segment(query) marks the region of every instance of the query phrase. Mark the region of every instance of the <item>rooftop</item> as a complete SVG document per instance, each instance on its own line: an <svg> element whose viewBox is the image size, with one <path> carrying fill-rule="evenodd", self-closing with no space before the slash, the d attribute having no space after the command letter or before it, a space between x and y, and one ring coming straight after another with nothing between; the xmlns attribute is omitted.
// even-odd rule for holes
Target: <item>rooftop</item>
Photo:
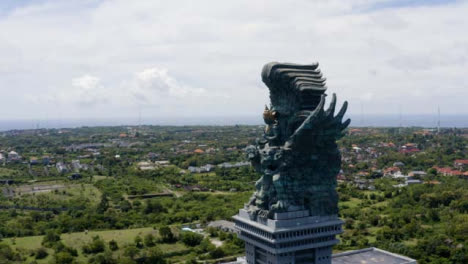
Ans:
<svg viewBox="0 0 468 264"><path fill-rule="evenodd" d="M348 251L332 255L332 264L391 264L417 264L416 260L400 255L396 254L383 250L376 248L373 247L357 250ZM223 264L246 264L245 257L238 257L237 261L225 263Z"/></svg>
<svg viewBox="0 0 468 264"><path fill-rule="evenodd" d="M361 249L359 250L347 251L342 253L334 254L332 257L332 264L372 264L376 263L395 264L416 264L416 260L407 257L392 253L387 251L372 247L372 248Z"/></svg>

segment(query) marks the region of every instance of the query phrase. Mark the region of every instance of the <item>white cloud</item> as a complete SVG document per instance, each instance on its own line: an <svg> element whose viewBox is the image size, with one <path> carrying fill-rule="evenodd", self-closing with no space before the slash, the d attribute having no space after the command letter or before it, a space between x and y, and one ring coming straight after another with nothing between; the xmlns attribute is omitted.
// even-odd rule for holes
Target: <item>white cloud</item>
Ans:
<svg viewBox="0 0 468 264"><path fill-rule="evenodd" d="M91 75L84 75L77 78L72 79L72 87L71 91L67 90L61 92L59 96L59 100L63 100L66 102L74 102L82 106L94 106L98 104L106 103L108 99L108 95L105 89L101 84L99 78Z"/></svg>
<svg viewBox="0 0 468 264"><path fill-rule="evenodd" d="M468 114L464 101L468 94L466 72L468 60L468 36L465 32L468 21L468 2L462 1L440 5L403 6L401 0L398 6L386 0L378 1L357 0L283 1L125 1L77 1L42 1L0 15L0 80L2 116L22 117L57 112L58 105L63 116L95 117L111 117L134 111L138 107L151 107L151 115L170 115L183 112L195 115L260 115L263 104L268 102L268 92L260 80L260 68L269 61L285 61L301 63L320 62L323 73L328 80L329 93L337 93L339 99L350 101L349 112L359 113L361 102L370 113L394 113L397 105L403 105L408 113L433 113L437 105L456 113ZM8 112L12 107L18 107L19 111Z"/></svg>
<svg viewBox="0 0 468 264"><path fill-rule="evenodd" d="M38 96L27 96L28 101L35 104L47 104L67 106L76 106L84 108L91 108L95 109L103 106L110 107L116 106L121 107L150 106L157 103L158 108L172 108L171 104L182 102L186 99L191 100L198 100L204 96L205 90L201 88L195 88L185 85L180 84L174 77L169 74L167 69L162 68L152 67L136 73L127 80L124 80L113 87L103 85L100 78L89 74L86 74L76 78L72 78L70 86L63 88L56 94L46 94ZM212 94L207 97L219 97L223 94Z"/></svg>
<svg viewBox="0 0 468 264"><path fill-rule="evenodd" d="M163 99L158 101L164 101L165 98L170 97L175 97L182 98L188 96L199 96L203 94L204 90L200 88L193 88L179 84L174 78L169 75L167 69L153 68L148 68L136 74L134 84L131 89L131 93L138 102L150 103L156 101L156 99Z"/></svg>

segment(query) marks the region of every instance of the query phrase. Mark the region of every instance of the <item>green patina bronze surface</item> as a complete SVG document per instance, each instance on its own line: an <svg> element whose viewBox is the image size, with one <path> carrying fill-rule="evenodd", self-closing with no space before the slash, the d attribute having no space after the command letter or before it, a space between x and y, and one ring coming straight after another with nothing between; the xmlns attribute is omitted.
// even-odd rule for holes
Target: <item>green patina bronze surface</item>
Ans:
<svg viewBox="0 0 468 264"><path fill-rule="evenodd" d="M302 65L272 62L264 66L262 73L262 80L269 87L271 103L270 107L266 107L263 115L266 125L263 139L257 141L257 145L247 147L247 154L256 170L263 175L256 183L256 191L246 206L252 218L272 218L274 213L302 210L309 210L311 216L336 215L338 199L336 191L336 177L341 167L341 156L335 141L343 136L343 131L350 123L349 119L342 123L347 106L347 101L335 116L336 95L333 94L329 107L324 109L326 92L325 80L318 68L318 64Z"/></svg>

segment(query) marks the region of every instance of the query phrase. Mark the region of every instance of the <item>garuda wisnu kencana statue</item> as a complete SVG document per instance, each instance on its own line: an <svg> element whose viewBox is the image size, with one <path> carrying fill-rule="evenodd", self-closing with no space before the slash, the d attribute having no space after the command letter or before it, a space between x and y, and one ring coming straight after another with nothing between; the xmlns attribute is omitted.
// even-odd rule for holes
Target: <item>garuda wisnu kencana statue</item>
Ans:
<svg viewBox="0 0 468 264"><path fill-rule="evenodd" d="M263 117L266 124L263 139L257 141L256 146L248 146L247 154L254 167L262 176L256 183L256 190L246 207L252 219L260 218L272 218L275 213L304 210L309 210L311 216L319 216L336 215L338 211L337 205L338 199L336 191L336 177L340 170L341 164L341 156L335 141L343 136L343 132L350 123L350 119L342 122L348 104L345 101L340 111L335 115L336 96L334 93L327 109L324 109L326 93L325 80L318 68L318 64L302 65L272 62L264 66L262 72L262 80L269 87L271 105L264 110Z"/></svg>

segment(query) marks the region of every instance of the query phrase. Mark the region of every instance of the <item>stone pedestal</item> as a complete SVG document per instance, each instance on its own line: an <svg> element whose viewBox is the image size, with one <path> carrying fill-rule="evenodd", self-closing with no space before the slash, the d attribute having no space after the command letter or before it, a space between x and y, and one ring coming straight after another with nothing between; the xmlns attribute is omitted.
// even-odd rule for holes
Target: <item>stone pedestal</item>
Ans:
<svg viewBox="0 0 468 264"><path fill-rule="evenodd" d="M343 221L336 216L319 217L315 216L309 216L309 211L299 211L283 213L275 213L274 219L252 220L246 209L240 209L239 214L233 217L237 228L239 231L239 238L245 241L246 255L246 263L251 264L297 264L301 263L314 264L331 264L332 247L340 241L334 237L338 234L342 233L342 227Z"/></svg>

